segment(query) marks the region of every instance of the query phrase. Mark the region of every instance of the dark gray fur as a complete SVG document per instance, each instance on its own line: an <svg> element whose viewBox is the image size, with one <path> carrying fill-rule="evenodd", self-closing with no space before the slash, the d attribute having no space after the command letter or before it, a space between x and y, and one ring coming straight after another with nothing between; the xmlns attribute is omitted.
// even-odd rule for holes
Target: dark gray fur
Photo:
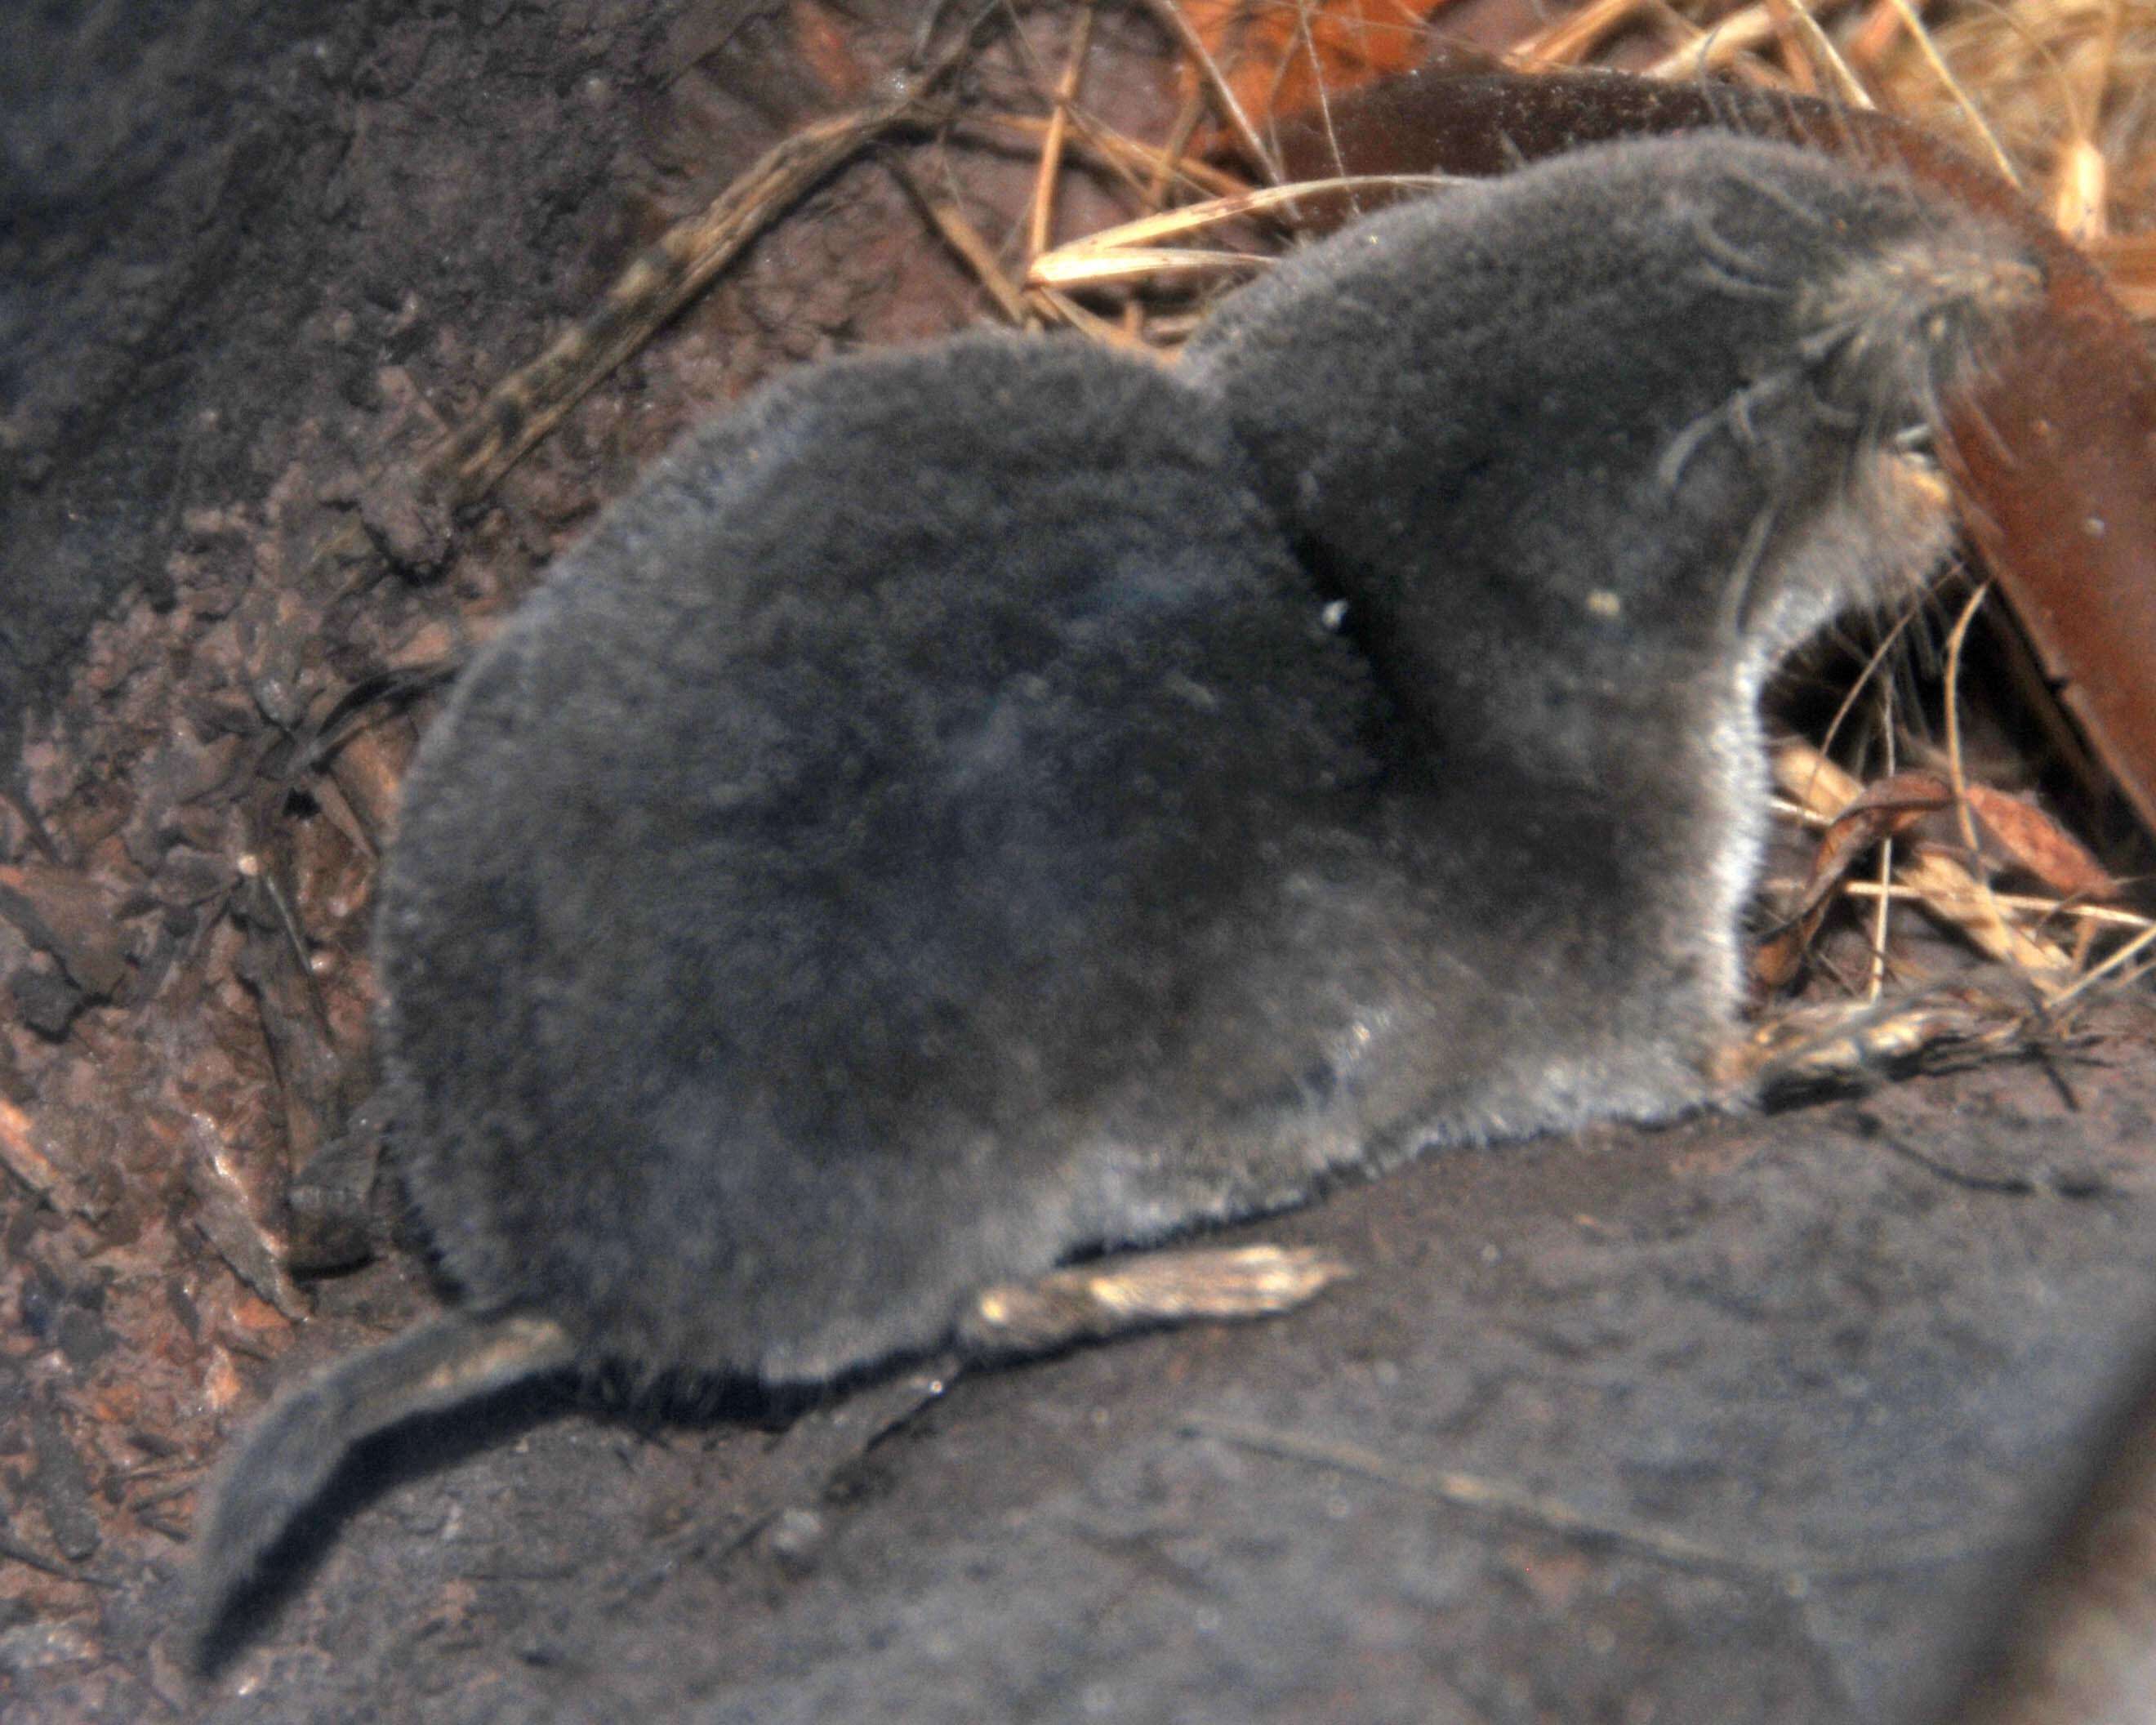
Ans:
<svg viewBox="0 0 2156 1725"><path fill-rule="evenodd" d="M1820 285L1937 222L1900 191L1780 150L1722 141L1603 150L1343 233L1229 304L1177 377L1077 345L979 338L806 372L687 441L571 558L468 672L413 769L378 928L384 1060L403 1177L462 1302L459 1314L399 1343L416 1380L399 1399L400 1355L366 1354L272 1409L227 1472L198 1560L203 1622L212 1625L356 1438L414 1410L526 1368L809 1383L945 1339L969 1296L1068 1257L1297 1202L1332 1169L1379 1168L1431 1145L1676 1112L1702 1101L1738 1003L1733 929L1763 818L1754 700L1768 665L1826 619L1936 553L1939 535L1874 484L1881 435L1922 421L1938 367L1974 333L1958 300L1915 346L1874 326L1813 355ZM1335 595L1351 606L1347 637L1320 620Z"/></svg>
<svg viewBox="0 0 2156 1725"><path fill-rule="evenodd" d="M1902 486L1897 440L1928 436L1941 397L2041 286L2037 266L2006 230L1923 195L1895 172L1871 173L1788 145L1712 133L1603 145L1373 217L1295 257L1228 301L1188 348L1182 375L1222 399L1294 544L1325 592L1339 596L1446 808L1446 845L1477 860L1475 916L1502 916L1509 943L1496 988L1548 1064L1509 1129L1666 1111L1732 1025L1738 991L1738 919L1758 867L1768 792L1756 701L1768 672L1838 614L1912 588L1948 549L1947 518Z"/></svg>

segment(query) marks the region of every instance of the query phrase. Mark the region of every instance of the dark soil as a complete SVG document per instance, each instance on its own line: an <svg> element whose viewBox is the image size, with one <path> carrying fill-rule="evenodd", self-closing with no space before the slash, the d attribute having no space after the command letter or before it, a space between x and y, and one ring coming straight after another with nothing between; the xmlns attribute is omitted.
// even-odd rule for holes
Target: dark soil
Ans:
<svg viewBox="0 0 2156 1725"><path fill-rule="evenodd" d="M275 1387L424 1312L434 1296L408 1241L352 1271L296 1275L343 1244L287 1208L292 1170L341 1150L366 1193L366 1035L367 891L403 762L455 660L679 427L788 362L963 325L986 301L923 222L886 151L836 175L435 546L369 486L594 304L633 250L805 121L863 101L903 57L919 10L898 0L288 4L105 0L26 12L0 94L0 720L14 727L0 829L0 1713L13 1720L1029 1719L1818 1722L1924 1719L1989 1645L2156 1329L2156 1009L2114 1000L2074 1048L1770 1114L1450 1154L1254 1233L1337 1250L1360 1274L1309 1310L1269 1325L1163 1334L942 1386L901 1373L801 1411L737 1405L703 1423L649 1422L526 1394L367 1450L212 1684L191 1681L171 1629L202 1474ZM1087 100L1146 136L1165 131L1177 92L1149 25L1108 12ZM994 236L1024 199L1028 162L958 157L963 207ZM368 527L408 559L315 554L366 502ZM1045 13L1026 26L1052 79L1068 21ZM1007 50L969 86L983 101L1025 80ZM1073 189L1071 231L1116 207Z"/></svg>
<svg viewBox="0 0 2156 1725"><path fill-rule="evenodd" d="M1312 1311L1265 1327L1165 1335L959 1383L935 1402L910 1378L839 1400L776 1435L732 1425L654 1430L523 1404L369 1457L369 1489L208 1710L216 1720L478 1717L1856 1721L1924 1717L1997 1591L2015 1584L2156 1305L2149 1249L2156 1217L2156 1017L2137 1009L2108 1021L2107 1070L2074 1072L2075 1107L2036 1065L1995 1069L1773 1117L1449 1155L1260 1232L1335 1248L1362 1271ZM1599 1525L1710 1548L1713 1559L1460 1507L1441 1495L1446 1471L1557 1502ZM310 1334L311 1359L345 1338Z"/></svg>

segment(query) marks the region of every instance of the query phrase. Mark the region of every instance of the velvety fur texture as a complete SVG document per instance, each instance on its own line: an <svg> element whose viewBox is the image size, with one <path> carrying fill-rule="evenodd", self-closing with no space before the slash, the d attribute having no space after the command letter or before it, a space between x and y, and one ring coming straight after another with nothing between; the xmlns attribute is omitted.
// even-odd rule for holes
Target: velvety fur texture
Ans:
<svg viewBox="0 0 2156 1725"><path fill-rule="evenodd" d="M801 376L689 446L595 535L473 668L416 766L381 911L384 1050L402 1166L449 1271L474 1304L555 1313L594 1359L808 1380L939 1335L963 1293L1127 1231L1075 1159L1099 1099L1178 1063L1220 938L1270 886L1277 836L1367 801L1373 686L1260 509L1216 413L1153 367L1072 343L976 338L921 354L860 359Z"/></svg>
<svg viewBox="0 0 2156 1725"><path fill-rule="evenodd" d="M1222 400L1299 555L1347 616L1452 809L1446 829L1479 850L1522 927L1512 983L1561 1026L1589 1014L1615 1049L1702 1048L1727 1036L1738 996L1738 917L1757 873L1768 792L1756 703L1767 672L1839 613L1910 589L1945 553L1949 525L1921 463L1941 396L2041 288L2037 267L2006 230L1924 196L1895 172L1869 172L1789 145L1710 133L1603 145L1369 218L1295 257L1228 301L1187 348L1181 374ZM1552 1096L1534 1124L1633 1108L1597 1079L1571 1107Z"/></svg>
<svg viewBox="0 0 2156 1725"><path fill-rule="evenodd" d="M1881 178L1727 138L1601 149L1375 218L1313 249L1227 305L1177 375L1074 343L981 337L803 372L691 438L606 520L469 670L413 768L378 924L382 1048L398 1164L461 1303L451 1317L342 1367L273 1409L227 1472L198 1561L203 1622L212 1625L359 1435L528 1369L812 1382L946 1339L968 1296L1065 1259L1298 1201L1334 1168L1376 1168L1430 1145L1675 1112L1702 1101L1738 1005L1735 926L1763 819L1755 698L1770 664L1838 611L1920 572L1943 542L1897 444L1979 337L2010 248Z"/></svg>

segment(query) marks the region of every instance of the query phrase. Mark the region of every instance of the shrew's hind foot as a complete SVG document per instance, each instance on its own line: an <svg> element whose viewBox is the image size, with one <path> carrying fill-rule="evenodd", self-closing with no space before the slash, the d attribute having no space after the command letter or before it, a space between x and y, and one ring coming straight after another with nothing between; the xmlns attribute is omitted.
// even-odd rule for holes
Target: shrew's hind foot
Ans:
<svg viewBox="0 0 2156 1725"><path fill-rule="evenodd" d="M994 1285L976 1295L960 1317L956 1337L969 1355L992 1357L1040 1353L1144 1327L1199 1321L1238 1321L1271 1316L1298 1307L1352 1271L1342 1260L1319 1249L1260 1245L1236 1248L1200 1248L1120 1256L1054 1271L1033 1282Z"/></svg>

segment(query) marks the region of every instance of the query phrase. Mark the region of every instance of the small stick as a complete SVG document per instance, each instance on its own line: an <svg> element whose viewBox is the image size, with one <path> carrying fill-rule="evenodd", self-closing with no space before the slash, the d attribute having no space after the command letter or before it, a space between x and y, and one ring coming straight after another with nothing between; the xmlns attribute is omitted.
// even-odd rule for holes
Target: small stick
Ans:
<svg viewBox="0 0 2156 1725"><path fill-rule="evenodd" d="M1889 653L1920 613L1918 607L1913 604L1903 609L1866 661L1830 721L1825 732L1821 752L1831 749L1863 692L1878 675Z"/></svg>
<svg viewBox="0 0 2156 1725"><path fill-rule="evenodd" d="M930 191L915 173L894 163L892 172L947 244L961 258L1011 324L1023 326L1034 321L1026 297L1002 267L991 244L951 198Z"/></svg>
<svg viewBox="0 0 2156 1725"><path fill-rule="evenodd" d="M1283 178L1282 171L1250 122L1216 60L1175 0L1143 0L1147 8L1178 39L1191 57L1240 144L1270 184L1279 184Z"/></svg>
<svg viewBox="0 0 2156 1725"><path fill-rule="evenodd" d="M2156 925L2148 927L2046 1003L2054 1012L2092 988L2096 983L2115 972L2156 941ZM2123 983L2134 978L2121 978Z"/></svg>
<svg viewBox="0 0 2156 1725"><path fill-rule="evenodd" d="M1100 230L1045 255L1046 259L1067 258L1077 254L1139 248L1245 216L1292 208L1304 199L1368 191L1439 191L1464 183L1459 176L1404 174L1358 176L1297 182L1219 197Z"/></svg>
<svg viewBox="0 0 2156 1725"><path fill-rule="evenodd" d="M1981 849L1969 798L1964 762L1959 716L1958 686L1964 649L1970 627L1992 587L1989 579L1978 583L1957 619L1948 639L1943 689L1948 777L1962 839L1975 870L1974 879L1989 901L1992 890L1989 878L1980 867Z"/></svg>
<svg viewBox="0 0 2156 1725"><path fill-rule="evenodd" d="M2004 909L2025 913L2044 921L2061 917L2093 926L2145 932L2156 927L2156 922L2143 914L2112 906L2044 897L2035 894L1994 893L1995 901ZM1900 882L1882 886L1872 881L1851 880L1841 889L1855 898L1888 896L1898 901L1923 902L1921 890ZM1802 884L1792 879L1769 883L1781 889L1796 891Z"/></svg>
<svg viewBox="0 0 2156 1725"><path fill-rule="evenodd" d="M1179 110L1164 144L1158 150L1152 177L1147 187L1145 208L1150 212L1158 212L1165 200L1170 182L1183 170L1188 148L1204 109L1203 94L1193 91Z"/></svg>
<svg viewBox="0 0 2156 1725"><path fill-rule="evenodd" d="M1883 59L1901 28L1898 18L1887 0L1876 0L1870 11L1851 34L1846 51L1853 64L1874 68Z"/></svg>
<svg viewBox="0 0 2156 1725"><path fill-rule="evenodd" d="M1309 22L1314 0L1298 0L1296 11L1296 33L1310 62L1319 116L1336 172L1346 173L1346 166L1334 122L1322 61ZM1280 69L1284 76L1286 68L1285 59Z"/></svg>
<svg viewBox="0 0 2156 1725"><path fill-rule="evenodd" d="M1051 243L1055 187L1060 173L1065 141L1089 51L1096 12L1095 0L1086 0L1074 28L1074 39L1066 66L1055 90L1031 202L1028 257L1034 257L1049 249Z"/></svg>
<svg viewBox="0 0 2156 1725"><path fill-rule="evenodd" d="M1027 275L1028 287L1060 288L1104 285L1140 279L1215 275L1236 270L1259 270L1270 266L1277 259L1250 254L1212 250L1129 248L1101 252L1055 253L1037 260Z"/></svg>
<svg viewBox="0 0 2156 1725"><path fill-rule="evenodd" d="M1866 998L1868 1002L1877 1003L1883 992L1887 968L1887 950L1892 903L1891 896L1882 891L1876 902ZM1890 832L1881 839L1879 847L1876 880L1881 888L1892 884L1896 862L1895 839ZM1896 770L1894 741L1891 717L1883 732L1886 752L1886 769L1890 777Z"/></svg>

